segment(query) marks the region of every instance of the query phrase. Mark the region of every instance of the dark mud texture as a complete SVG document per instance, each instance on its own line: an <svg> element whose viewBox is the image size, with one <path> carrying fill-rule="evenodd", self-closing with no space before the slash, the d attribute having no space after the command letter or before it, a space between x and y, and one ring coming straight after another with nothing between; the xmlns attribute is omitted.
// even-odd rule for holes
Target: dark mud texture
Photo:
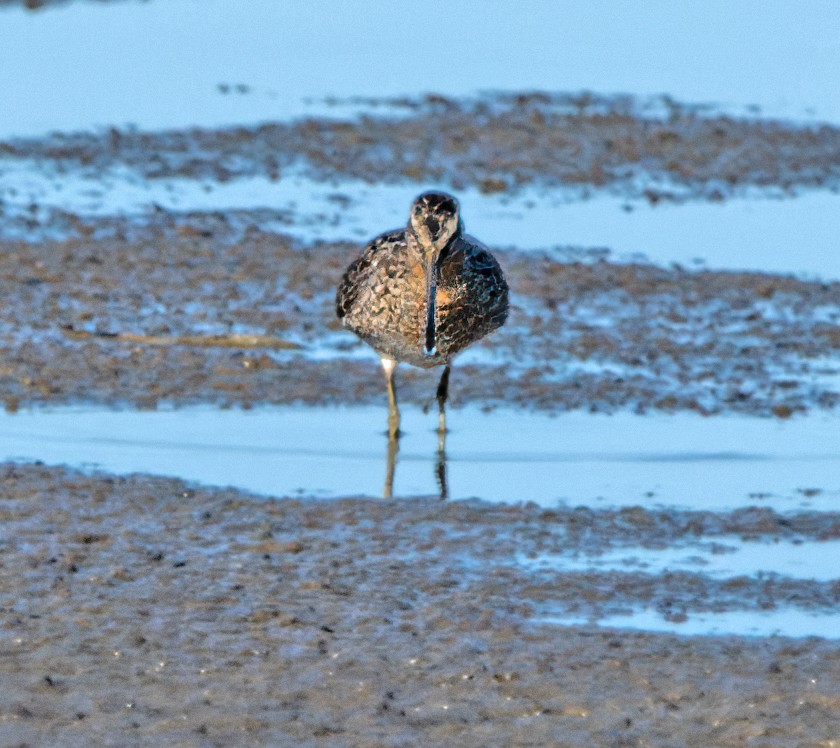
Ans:
<svg viewBox="0 0 840 748"><path fill-rule="evenodd" d="M89 476L35 465L3 465L0 476L0 744L8 746L170 745L641 746L831 746L840 734L840 649L836 643L818 640L681 637L540 624L538 615L548 606L581 612L662 597L683 598L696 608L728 608L734 596L758 595L764 607L784 598L838 603L838 585L793 593L744 578L731 590L700 589L678 575L660 578L653 593L638 582L643 575L615 573L584 582L559 570L550 578L521 580L514 555L573 546L583 551L619 543L678 542L688 533L742 532L761 537L812 537L816 526L839 528L840 518L817 523L809 514L784 519L758 509L724 516L700 513L585 512L471 502L344 500L337 501L261 500L229 490L204 490L165 478Z"/></svg>
<svg viewBox="0 0 840 748"><path fill-rule="evenodd" d="M384 385L375 354L339 326L334 307L335 286L359 246L345 243L300 246L287 237L247 225L247 214L175 216L161 214L142 225L118 219L92 224L91 236L38 242L0 240L0 392L8 409L43 403L131 404L143 407L201 402L248 406L259 403L384 402ZM511 251L497 253L511 284L513 309L507 325L479 345L480 357L454 368L452 403L512 404L549 410L692 410L703 413L738 412L784 417L813 408L833 408L838 402L833 365L840 350L840 285L769 275L596 262L566 262L547 256ZM402 400L425 404L434 392L436 373L401 366L398 372ZM250 334L280 346L235 347L196 345L196 338Z"/></svg>
<svg viewBox="0 0 840 748"><path fill-rule="evenodd" d="M587 93L573 94L541 93L497 94L457 100L435 95L421 99L354 102L368 112L360 117L341 117L353 102L336 102L336 118L314 118L249 127L149 132L115 128L99 133L62 134L47 140L18 139L0 144L0 155L50 162L62 169L104 170L121 163L149 179L183 177L223 182L233 178L258 174L279 180L290 168L323 181L355 178L374 183L412 182L446 184L457 190L471 185L486 193L514 193L524 186L611 190L653 202L694 198L721 200L755 187L783 193L802 188L834 188L840 187L840 129L830 125L810 125L721 115L663 97L644 103L632 97L605 97Z"/></svg>

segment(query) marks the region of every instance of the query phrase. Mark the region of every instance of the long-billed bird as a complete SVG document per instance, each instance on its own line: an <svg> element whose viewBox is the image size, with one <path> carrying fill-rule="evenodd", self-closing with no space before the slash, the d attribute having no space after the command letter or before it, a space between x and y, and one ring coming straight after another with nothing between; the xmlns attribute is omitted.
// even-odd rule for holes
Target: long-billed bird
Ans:
<svg viewBox="0 0 840 748"><path fill-rule="evenodd" d="M360 257L349 266L339 285L336 300L337 315L346 326L375 349L380 356L386 378L389 407L388 426L389 438L397 439L400 420L394 380L395 366L401 362L424 368L444 366L436 394L439 410L439 433L446 432L445 404L447 399L451 360L457 353L502 325L508 315L508 287L499 264L485 246L463 232L458 201L451 195L440 192L427 192L414 199L407 226L378 236L367 245Z"/></svg>

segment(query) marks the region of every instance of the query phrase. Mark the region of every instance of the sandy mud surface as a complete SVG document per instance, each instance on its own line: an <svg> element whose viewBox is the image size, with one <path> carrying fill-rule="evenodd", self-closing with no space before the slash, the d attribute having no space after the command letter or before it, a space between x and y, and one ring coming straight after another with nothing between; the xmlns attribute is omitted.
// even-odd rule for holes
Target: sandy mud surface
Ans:
<svg viewBox="0 0 840 748"><path fill-rule="evenodd" d="M5 302L0 312L0 384L7 409L38 403L90 402L150 406L215 401L221 404L359 402L383 402L384 388L376 357L339 325L334 308L334 288L358 247L347 243L299 247L290 238L256 229L239 230L221 216L160 217L150 226L111 226L115 235L39 242L0 241L0 290ZM573 263L513 251L498 253L512 287L513 310L507 326L473 350L473 360L455 368L452 403L512 404L553 410L690 409L704 413L739 412L783 416L813 408L835 407L838 398L834 364L840 344L840 284L758 274L670 269L641 264ZM400 367L401 398L426 403L435 388L435 373Z"/></svg>
<svg viewBox="0 0 840 748"><path fill-rule="evenodd" d="M543 619L559 611L585 619L648 606L677 622L703 611L795 609L830 612L840 604L838 583L777 576L722 578L690 573L533 571L520 561L572 545L587 553L635 543L659 548L698 536L817 542L840 536L836 513L620 511L490 505L477 502L258 499L235 491L201 489L169 479L79 474L42 466L6 464L0 488L0 745L327 745L831 746L840 736L840 649L834 640L657 635L549 625ZM385 403L379 364L334 318L334 288L359 246L341 242L304 244L281 231L289 216L264 210L93 217L33 207L0 223L0 394L7 409L79 402L138 407L208 403L246 407L266 403ZM0 158L95 176L128 167L150 181L173 176L219 182L255 174L279 180L291 168L321 180L432 181L502 193L528 186L610 191L650 200L724 199L756 189L775 191L836 187L840 162L840 130L708 115L663 99L650 117L626 99L527 95L391 102L388 116L343 121L323 119L228 130L143 133L127 130L0 143ZM498 253L512 287L513 309L509 323L454 370L452 404L514 405L541 410L687 410L783 417L837 405L840 284L772 275L563 259L513 250ZM402 400L424 404L434 392L435 372L399 370Z"/></svg>
<svg viewBox="0 0 840 748"><path fill-rule="evenodd" d="M610 187L623 194L643 196L652 201L698 198L721 200L755 186L783 192L804 187L837 187L840 176L840 129L830 125L799 125L779 121L742 119L709 113L662 97L643 108L635 98L536 93L512 95L499 93L468 100L431 95L423 99L357 101L375 113L380 106L385 114L346 119L311 118L293 122L214 130L200 129L151 133L116 128L100 133L61 134L49 139L18 139L0 144L0 155L49 161L66 168L105 169L119 163L138 170L148 179L183 177L224 181L243 176L263 175L278 180L292 167L321 180L356 178L373 183L408 181L450 184L456 190L472 185L487 193L513 193L527 185L588 190ZM337 100L338 111L354 102Z"/></svg>
<svg viewBox="0 0 840 748"><path fill-rule="evenodd" d="M2 469L0 560L0 673L0 741L4 745L231 745L379 745L830 746L840 732L840 648L824 640L697 638L542 625L537 615L550 604L576 599L579 613L660 597L658 604L725 609L733 596L752 596L763 607L793 595L804 605L838 603L839 585L804 583L799 590L742 577L716 589L686 575L672 575L650 591L633 574L585 575L563 574L525 579L511 558L569 544L583 549L631 542L677 543L687 532L756 533L770 538L840 532L840 518L779 517L770 512L664 514L651 518L635 510L599 513L423 500L389 502L361 499L335 501L261 500L229 490L204 490L172 480L68 473L60 469L6 464Z"/></svg>

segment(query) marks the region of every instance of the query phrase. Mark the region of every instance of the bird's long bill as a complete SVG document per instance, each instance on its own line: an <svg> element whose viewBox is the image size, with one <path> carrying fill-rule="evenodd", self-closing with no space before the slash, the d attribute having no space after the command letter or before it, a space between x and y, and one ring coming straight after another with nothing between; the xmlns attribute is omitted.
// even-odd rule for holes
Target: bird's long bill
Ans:
<svg viewBox="0 0 840 748"><path fill-rule="evenodd" d="M437 274L435 261L426 263L426 310L425 333L425 353L430 356L434 354L436 346L436 328L435 324L436 308L436 292Z"/></svg>

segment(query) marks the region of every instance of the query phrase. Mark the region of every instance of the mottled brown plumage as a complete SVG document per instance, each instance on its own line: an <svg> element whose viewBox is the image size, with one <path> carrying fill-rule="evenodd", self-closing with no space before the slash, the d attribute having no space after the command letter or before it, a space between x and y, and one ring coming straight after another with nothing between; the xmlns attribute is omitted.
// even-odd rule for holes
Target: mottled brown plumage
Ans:
<svg viewBox="0 0 840 748"><path fill-rule="evenodd" d="M444 193L426 193L415 199L407 227L380 235L367 246L362 255L349 266L339 286L336 301L337 313L345 325L376 350L382 358L389 389L390 430L395 436L399 419L391 374L397 361L421 367L445 366L438 392L441 415L441 429L445 430L444 410L450 361L457 353L502 325L506 319L508 308L508 288L498 262L481 243L463 233L457 200Z"/></svg>

